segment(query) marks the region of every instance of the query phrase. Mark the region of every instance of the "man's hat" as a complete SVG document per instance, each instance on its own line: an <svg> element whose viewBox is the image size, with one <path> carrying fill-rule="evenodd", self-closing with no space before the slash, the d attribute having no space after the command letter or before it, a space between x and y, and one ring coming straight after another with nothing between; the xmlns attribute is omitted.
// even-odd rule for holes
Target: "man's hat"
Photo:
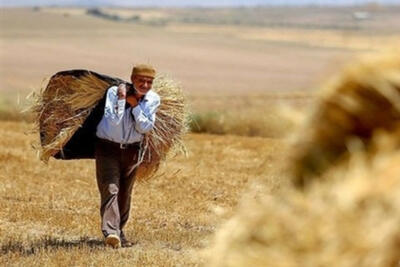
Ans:
<svg viewBox="0 0 400 267"><path fill-rule="evenodd" d="M133 76L138 75L145 76L153 78L155 77L156 71L151 65L143 64L139 64L134 66L132 71L131 78L133 78Z"/></svg>

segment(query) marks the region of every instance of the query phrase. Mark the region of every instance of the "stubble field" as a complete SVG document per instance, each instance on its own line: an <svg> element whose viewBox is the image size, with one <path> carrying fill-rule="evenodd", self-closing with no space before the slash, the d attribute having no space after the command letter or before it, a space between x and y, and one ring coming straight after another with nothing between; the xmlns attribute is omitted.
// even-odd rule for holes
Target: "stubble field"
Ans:
<svg viewBox="0 0 400 267"><path fill-rule="evenodd" d="M135 184L130 221L126 228L126 235L136 243L134 247L117 250L104 247L100 227L99 202L93 161L61 161L51 160L48 165L40 163L30 145L36 138L25 134L32 128L30 124L14 122L2 122L0 130L2 138L0 156L1 165L0 240L0 262L2 266L31 266L35 265L80 266L86 265L103 266L108 265L131 266L185 266L196 265L202 262L202 257L198 254L200 250L206 247L209 239L223 217L228 215L250 183L262 178L276 166L276 160L283 152L282 143L278 140L263 138L249 138L230 136L218 136L190 134L187 138L187 145L190 152L188 157L179 156L169 160L161 169L158 176L146 183ZM220 212L227 212L222 218Z"/></svg>
<svg viewBox="0 0 400 267"><path fill-rule="evenodd" d="M179 15L176 10L140 10L145 23L116 22L86 15L84 11L75 9L1 9L0 26L0 118L0 199L0 265L13 266L51 265L64 266L109 266L189 266L206 264L207 260L203 253L219 226L234 213L241 198L251 188L255 193L261 180L272 191L287 182L280 171L287 158L288 136L294 132L295 126L312 103L319 84L343 65L362 52L377 52L381 44L396 41L396 30L387 30L374 38L366 28L355 29L323 27L315 28L315 23L291 16L290 24L275 25L247 23L236 25L217 22L209 24L199 21L188 23L176 19L159 26L158 19ZM136 242L135 247L117 250L104 247L100 230L99 202L93 161L63 161L51 160L47 166L40 162L32 145L39 136L30 134L33 124L23 121L15 114L29 105L25 98L32 89L38 89L44 79L61 70L83 68L118 77L128 79L131 65L138 62L149 62L182 83L198 125L207 126L205 131L221 134L187 134L186 141L190 156L186 158L182 155L169 159L156 176L150 182L135 185L131 216L126 229L127 236ZM320 16L335 26L335 14L322 9ZM367 29L381 30L383 26L367 20ZM198 16L197 10L189 10L189 15ZM284 10L279 10L279 14L286 14ZM129 11L122 14L130 17Z"/></svg>

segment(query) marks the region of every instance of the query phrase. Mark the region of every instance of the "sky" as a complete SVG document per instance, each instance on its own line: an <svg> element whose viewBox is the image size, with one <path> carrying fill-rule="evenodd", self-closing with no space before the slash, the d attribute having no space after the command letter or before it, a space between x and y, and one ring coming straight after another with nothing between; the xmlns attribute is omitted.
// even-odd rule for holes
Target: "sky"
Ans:
<svg viewBox="0 0 400 267"><path fill-rule="evenodd" d="M320 5L355 5L373 2L384 4L400 4L400 0L378 0L374 1L368 0L0 0L0 6L36 6L49 5L66 6L64 5L73 6L152 6L177 6L181 7L190 6L208 6L212 7L221 6L246 6L269 5L307 5L311 4Z"/></svg>

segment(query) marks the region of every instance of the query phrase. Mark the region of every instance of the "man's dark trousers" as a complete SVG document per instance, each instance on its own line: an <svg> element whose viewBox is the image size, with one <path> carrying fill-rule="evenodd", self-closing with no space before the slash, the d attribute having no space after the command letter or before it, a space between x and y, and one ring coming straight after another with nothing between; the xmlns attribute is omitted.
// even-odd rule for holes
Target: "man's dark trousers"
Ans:
<svg viewBox="0 0 400 267"><path fill-rule="evenodd" d="M95 152L96 164L96 172L97 182L101 198L100 215L101 213L101 228L104 235L115 234L120 236L121 231L127 221L129 216L132 190L135 179L135 171L133 168L137 161L140 147L139 143L134 144L121 148L120 144L101 139L97 139Z"/></svg>

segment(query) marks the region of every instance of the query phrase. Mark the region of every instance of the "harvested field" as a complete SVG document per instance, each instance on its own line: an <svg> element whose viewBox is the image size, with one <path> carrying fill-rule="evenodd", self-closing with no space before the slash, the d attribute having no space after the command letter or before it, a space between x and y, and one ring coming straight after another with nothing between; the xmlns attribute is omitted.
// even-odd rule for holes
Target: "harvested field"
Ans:
<svg viewBox="0 0 400 267"><path fill-rule="evenodd" d="M0 266L102 266L106 265L129 266L227 266L280 266L333 266L332 261L341 266L394 266L398 260L398 192L399 156L391 142L383 142L383 149L374 151L380 156L372 159L356 153L349 155L349 165L336 169L303 192L289 186L290 176L282 171L293 151L289 150L287 137L294 133L318 94L319 84L361 53L377 53L383 46L398 42L398 7L390 9L371 6L367 11L374 15L374 20L356 21L351 18L355 8L345 9L306 8L302 9L248 9L128 10L102 9L110 14L123 17L140 16L138 24L86 15L86 10L75 8L20 8L0 9L0 170ZM181 82L190 103L198 132L186 136L189 157L169 158L152 180L135 185L131 216L126 229L126 235L137 243L131 248L115 250L104 247L100 230L99 199L95 178L95 163L89 160L69 161L50 160L48 165L41 163L31 145L39 137L27 134L33 125L25 121L31 114L21 116L18 111L27 107L25 98L31 90L39 88L43 80L58 71L82 68L125 79L129 78L131 65L140 62L152 63L162 72ZM324 248L331 252L314 255ZM365 236L363 229L367 229L370 234ZM269 244L267 254L264 244Z"/></svg>
<svg viewBox="0 0 400 267"><path fill-rule="evenodd" d="M144 266L174 266L178 265L187 266L197 265L203 260L196 252L207 246L208 240L219 224L221 217L215 212L223 210L229 213L249 184L260 179L273 169L282 152L282 141L272 139L226 136L198 135L192 134L187 137L187 143L190 153L188 159L181 156L169 160L161 169L158 176L149 182L135 185L133 199L131 217L126 230L127 236L138 243L131 249L114 250L103 246L100 228L99 202L94 169L94 161L61 161L51 160L47 165L40 162L30 144L34 139L32 135L25 135L33 125L17 122L1 122L0 126L1 144L0 157L1 178L0 193L0 265L55 265L59 266L84 265L104 266L104 263L125 266L139 265Z"/></svg>

